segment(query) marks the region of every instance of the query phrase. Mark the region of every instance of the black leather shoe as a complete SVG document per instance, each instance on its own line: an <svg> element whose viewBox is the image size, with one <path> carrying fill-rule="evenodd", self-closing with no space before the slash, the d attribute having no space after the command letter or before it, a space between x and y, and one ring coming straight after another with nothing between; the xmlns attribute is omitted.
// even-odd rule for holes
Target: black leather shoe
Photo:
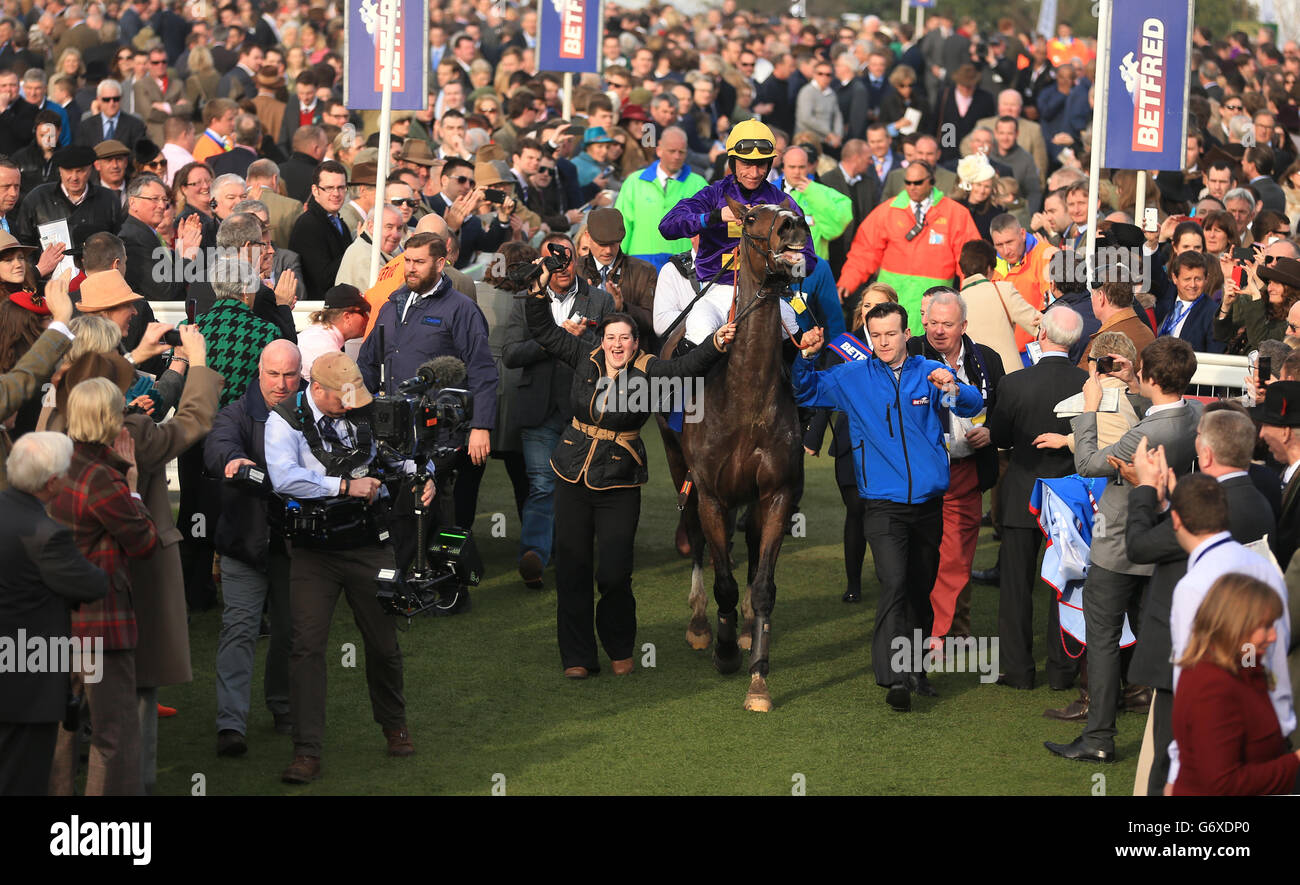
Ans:
<svg viewBox="0 0 1300 885"><path fill-rule="evenodd" d="M911 695L908 689L905 685L899 684L891 687L888 691L886 697L886 702L893 709L898 712L909 712L911 708Z"/></svg>
<svg viewBox="0 0 1300 885"><path fill-rule="evenodd" d="M217 755L228 757L243 756L247 751L247 745L245 736L237 731L233 730L222 730L218 732L216 749Z"/></svg>
<svg viewBox="0 0 1300 885"><path fill-rule="evenodd" d="M1130 685L1124 689L1121 701L1121 706L1126 712L1139 713L1148 713L1151 707L1153 696L1153 692L1150 687L1138 685Z"/></svg>
<svg viewBox="0 0 1300 885"><path fill-rule="evenodd" d="M1044 742L1045 748L1055 755L1071 760L1109 764L1116 762L1117 758L1115 752L1093 748L1084 744L1082 737L1069 744L1059 744L1051 742Z"/></svg>
<svg viewBox="0 0 1300 885"><path fill-rule="evenodd" d="M1000 675L997 679L995 684L1013 689L1026 691L1033 690L1034 686L1031 680L1028 684L1012 680L1004 675Z"/></svg>
<svg viewBox="0 0 1300 885"><path fill-rule="evenodd" d="M921 673L919 674L911 674L908 680L908 684L911 691L920 696L927 697L937 697L938 693L929 680L926 674Z"/></svg>
<svg viewBox="0 0 1300 885"><path fill-rule="evenodd" d="M1079 697L1062 709L1045 709L1043 717L1062 721L1081 721L1087 719L1090 705L1090 699L1087 691L1081 690Z"/></svg>
<svg viewBox="0 0 1300 885"><path fill-rule="evenodd" d="M848 588L842 596L842 601L846 603L857 603L861 601L861 594L860 589Z"/></svg>
<svg viewBox="0 0 1300 885"><path fill-rule="evenodd" d="M1000 584L1000 567L995 564L992 568L984 570L972 570L971 575L971 580L976 583L997 586Z"/></svg>

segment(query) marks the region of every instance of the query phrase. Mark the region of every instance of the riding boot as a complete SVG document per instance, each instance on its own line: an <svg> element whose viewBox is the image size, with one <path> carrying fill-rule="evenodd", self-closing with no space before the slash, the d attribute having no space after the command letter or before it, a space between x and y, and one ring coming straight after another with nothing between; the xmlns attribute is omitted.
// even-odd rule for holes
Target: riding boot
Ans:
<svg viewBox="0 0 1300 885"><path fill-rule="evenodd" d="M676 346L672 355L673 360L683 356L698 345L690 341L683 337Z"/></svg>
<svg viewBox="0 0 1300 885"><path fill-rule="evenodd" d="M718 613L718 627L715 641L713 659L715 669L724 674L734 673L739 669L740 661L740 651L737 641L737 612L733 610L730 614Z"/></svg>
<svg viewBox="0 0 1300 885"><path fill-rule="evenodd" d="M767 616L755 614L753 626L753 640L751 649L749 671L752 675L756 673L766 678L769 666L770 620Z"/></svg>

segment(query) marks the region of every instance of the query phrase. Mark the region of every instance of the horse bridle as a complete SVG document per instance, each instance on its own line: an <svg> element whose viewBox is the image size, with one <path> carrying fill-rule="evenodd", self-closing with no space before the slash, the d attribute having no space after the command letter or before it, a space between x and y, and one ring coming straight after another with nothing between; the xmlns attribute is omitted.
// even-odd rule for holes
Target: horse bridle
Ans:
<svg viewBox="0 0 1300 885"><path fill-rule="evenodd" d="M767 233L761 238L748 231L748 220L750 216L748 210L742 222L742 240L754 244L754 248L765 257L765 274L753 299L744 309L738 312L731 322L737 323L764 300L769 292L767 282L777 274L773 265L779 260L780 252L770 248L771 238L776 226L787 213L798 220L798 216L790 210L780 206L774 206L775 211ZM779 290L769 290L773 293L791 289L788 283ZM758 244L765 241L767 248Z"/></svg>

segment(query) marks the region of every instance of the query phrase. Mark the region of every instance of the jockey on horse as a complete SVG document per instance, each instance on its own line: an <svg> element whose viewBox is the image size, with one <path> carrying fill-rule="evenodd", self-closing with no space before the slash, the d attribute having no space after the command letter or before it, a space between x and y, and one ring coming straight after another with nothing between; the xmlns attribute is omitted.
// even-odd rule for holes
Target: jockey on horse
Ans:
<svg viewBox="0 0 1300 885"><path fill-rule="evenodd" d="M704 342L727 321L735 293L733 268L742 231L740 221L726 204L728 197L749 207L766 204L779 206L803 219L801 209L767 178L775 157L775 140L770 128L758 121L743 121L732 129L726 143L729 174L679 203L665 215L659 226L660 235L671 240L699 236L698 254L694 265L699 284L708 289L691 309L686 321L685 338L692 345ZM781 306L783 322L789 334L797 336L799 332L794 309L783 301ZM811 272L817 261L810 236L803 250L805 257L805 275Z"/></svg>

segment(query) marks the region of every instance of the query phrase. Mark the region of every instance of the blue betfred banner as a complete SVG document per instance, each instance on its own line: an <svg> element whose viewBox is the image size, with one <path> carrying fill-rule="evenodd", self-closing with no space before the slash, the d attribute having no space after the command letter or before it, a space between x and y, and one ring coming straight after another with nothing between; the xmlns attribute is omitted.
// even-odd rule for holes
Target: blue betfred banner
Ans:
<svg viewBox="0 0 1300 885"><path fill-rule="evenodd" d="M426 0L353 0L348 6L346 22L345 80L344 103L353 110L376 110L381 108L384 77L383 70L385 23L391 16L397 19L392 88L392 110L424 110L428 103L428 16Z"/></svg>
<svg viewBox="0 0 1300 885"><path fill-rule="evenodd" d="M1105 110L1105 138L1101 165L1109 169L1182 170L1185 164L1187 97L1194 0L1143 0L1137 3L1114 3L1109 23L1108 101Z"/></svg>
<svg viewBox="0 0 1300 885"><path fill-rule="evenodd" d="M539 0L538 65L539 70L579 73L594 73L599 71L603 10L599 0Z"/></svg>
<svg viewBox="0 0 1300 885"><path fill-rule="evenodd" d="M910 7L915 8L921 8L932 9L935 5L935 0L909 0Z"/></svg>

